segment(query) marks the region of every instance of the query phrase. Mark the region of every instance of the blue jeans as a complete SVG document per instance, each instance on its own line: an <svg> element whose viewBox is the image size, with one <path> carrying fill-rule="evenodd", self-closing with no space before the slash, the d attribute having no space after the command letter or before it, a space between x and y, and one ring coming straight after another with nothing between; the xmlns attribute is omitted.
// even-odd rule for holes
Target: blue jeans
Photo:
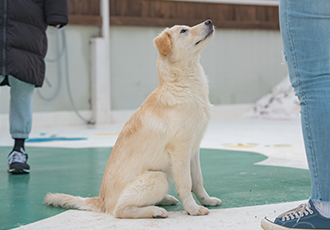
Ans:
<svg viewBox="0 0 330 230"><path fill-rule="evenodd" d="M33 104L33 94L35 86L31 84L21 81L11 76L8 76L8 81L11 87L10 92L10 108L9 115L10 129L10 133L13 139L19 138L20 139L28 139L29 135L31 131L32 124ZM0 75L0 82L4 81L4 77Z"/></svg>
<svg viewBox="0 0 330 230"><path fill-rule="evenodd" d="M280 0L280 24L285 56L288 64L289 73L291 82L300 101L302 126L305 148L307 156L310 173L312 188L312 194L311 199L315 201L330 202L330 0Z"/></svg>

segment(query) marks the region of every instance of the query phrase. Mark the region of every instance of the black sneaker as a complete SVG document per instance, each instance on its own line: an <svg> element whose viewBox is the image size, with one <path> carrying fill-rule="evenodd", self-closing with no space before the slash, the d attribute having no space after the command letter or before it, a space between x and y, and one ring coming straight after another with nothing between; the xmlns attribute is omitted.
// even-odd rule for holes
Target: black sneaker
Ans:
<svg viewBox="0 0 330 230"><path fill-rule="evenodd" d="M23 148L22 148L18 151L14 150L9 154L8 159L8 163L9 167L8 172L14 174L25 174L30 172L30 168L28 164L26 163L28 158L28 156L25 152Z"/></svg>
<svg viewBox="0 0 330 230"><path fill-rule="evenodd" d="M271 221L266 218L261 221L261 227L265 230L300 230L321 229L325 229L330 230L330 218L326 218L320 215L316 209L312 201L310 199L308 204L303 204L298 207L280 215L280 216L276 218L274 222Z"/></svg>

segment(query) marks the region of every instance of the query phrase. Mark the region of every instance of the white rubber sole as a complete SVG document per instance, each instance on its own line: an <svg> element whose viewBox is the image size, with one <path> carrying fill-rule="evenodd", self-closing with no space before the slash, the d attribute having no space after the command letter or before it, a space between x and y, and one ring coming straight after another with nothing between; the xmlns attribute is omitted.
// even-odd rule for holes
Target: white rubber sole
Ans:
<svg viewBox="0 0 330 230"><path fill-rule="evenodd" d="M262 229L267 230L314 230L312 229L308 229L294 228L290 228L278 225L267 219L267 218L266 216L263 220L262 218L261 225Z"/></svg>

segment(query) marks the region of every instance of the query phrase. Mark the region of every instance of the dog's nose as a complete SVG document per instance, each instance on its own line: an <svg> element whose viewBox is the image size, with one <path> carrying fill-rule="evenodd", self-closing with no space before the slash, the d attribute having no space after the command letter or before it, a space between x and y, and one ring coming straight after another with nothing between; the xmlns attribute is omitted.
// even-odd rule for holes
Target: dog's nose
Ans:
<svg viewBox="0 0 330 230"><path fill-rule="evenodd" d="M212 25L212 21L210 19L206 21L205 22L204 24L208 26L211 26Z"/></svg>

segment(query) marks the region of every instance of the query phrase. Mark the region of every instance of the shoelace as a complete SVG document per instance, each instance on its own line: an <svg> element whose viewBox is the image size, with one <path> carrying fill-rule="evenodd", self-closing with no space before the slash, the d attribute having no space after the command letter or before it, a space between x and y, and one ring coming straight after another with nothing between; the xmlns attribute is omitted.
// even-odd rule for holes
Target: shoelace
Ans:
<svg viewBox="0 0 330 230"><path fill-rule="evenodd" d="M11 164L15 162L16 163L25 163L26 161L26 154L22 152L14 151L9 155L8 160L8 164Z"/></svg>
<svg viewBox="0 0 330 230"><path fill-rule="evenodd" d="M307 204L301 204L296 208L288 211L284 213L277 217L280 218L278 219L282 218L282 221L293 219L298 218L297 220L297 224L298 223L301 217L306 216L310 214L313 214L313 210L310 209Z"/></svg>

